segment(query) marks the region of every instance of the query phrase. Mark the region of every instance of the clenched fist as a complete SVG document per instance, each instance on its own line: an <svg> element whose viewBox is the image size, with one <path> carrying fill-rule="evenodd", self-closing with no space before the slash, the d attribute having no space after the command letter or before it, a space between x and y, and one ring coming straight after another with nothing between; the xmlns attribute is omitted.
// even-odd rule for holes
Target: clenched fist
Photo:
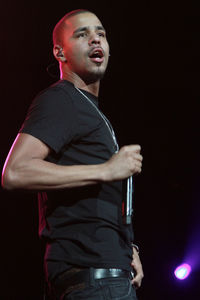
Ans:
<svg viewBox="0 0 200 300"><path fill-rule="evenodd" d="M143 156L140 154L141 148L139 145L128 145L130 146L125 146L121 148L119 152L113 155L110 160L103 164L105 169L104 172L104 180L107 181L111 181L122 180L131 176L132 175L137 174L141 172Z"/></svg>

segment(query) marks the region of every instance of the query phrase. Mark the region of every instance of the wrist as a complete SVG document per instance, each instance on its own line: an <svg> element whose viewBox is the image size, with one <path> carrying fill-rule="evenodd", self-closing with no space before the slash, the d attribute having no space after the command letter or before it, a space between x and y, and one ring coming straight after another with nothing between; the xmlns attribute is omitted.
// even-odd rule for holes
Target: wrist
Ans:
<svg viewBox="0 0 200 300"><path fill-rule="evenodd" d="M99 167L99 175L100 181L106 182L109 181L109 174L107 162L100 164Z"/></svg>

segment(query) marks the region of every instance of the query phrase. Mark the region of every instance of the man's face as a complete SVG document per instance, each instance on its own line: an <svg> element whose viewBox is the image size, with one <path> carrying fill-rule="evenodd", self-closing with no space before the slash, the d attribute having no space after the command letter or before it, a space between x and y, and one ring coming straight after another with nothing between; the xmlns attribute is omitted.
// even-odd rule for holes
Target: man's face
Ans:
<svg viewBox="0 0 200 300"><path fill-rule="evenodd" d="M98 18L94 14L85 12L71 17L65 21L67 26L63 34L63 45L62 45L65 58L66 58L69 71L76 74L84 80L94 82L102 78L105 72L108 63L109 51L109 46L106 37L105 30L102 25Z"/></svg>

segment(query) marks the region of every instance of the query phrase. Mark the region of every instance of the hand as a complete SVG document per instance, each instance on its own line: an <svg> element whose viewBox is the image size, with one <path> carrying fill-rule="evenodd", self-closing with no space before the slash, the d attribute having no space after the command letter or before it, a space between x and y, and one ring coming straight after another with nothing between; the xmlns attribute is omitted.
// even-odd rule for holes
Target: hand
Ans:
<svg viewBox="0 0 200 300"><path fill-rule="evenodd" d="M135 276L134 277L132 281L132 283L135 287L136 289L140 287L142 282L142 280L144 276L142 265L137 251L133 246L133 253L132 257L133 259L131 263L132 268L133 266Z"/></svg>
<svg viewBox="0 0 200 300"><path fill-rule="evenodd" d="M105 181L109 181L122 180L131 176L132 175L136 174L141 172L143 156L140 154L141 148L139 145L128 145L130 146L125 146L121 148L119 152L113 155L111 159L104 163L105 171Z"/></svg>

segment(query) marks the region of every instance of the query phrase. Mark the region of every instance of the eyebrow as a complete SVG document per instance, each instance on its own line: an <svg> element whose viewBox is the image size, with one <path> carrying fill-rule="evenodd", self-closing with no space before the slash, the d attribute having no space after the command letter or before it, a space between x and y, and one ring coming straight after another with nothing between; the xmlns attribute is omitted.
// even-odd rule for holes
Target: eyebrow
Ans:
<svg viewBox="0 0 200 300"><path fill-rule="evenodd" d="M73 32L73 36L74 35L80 32L86 31L90 28L86 26L82 27L80 27ZM101 30L105 32L106 32L103 26L95 26L96 31L97 30Z"/></svg>

